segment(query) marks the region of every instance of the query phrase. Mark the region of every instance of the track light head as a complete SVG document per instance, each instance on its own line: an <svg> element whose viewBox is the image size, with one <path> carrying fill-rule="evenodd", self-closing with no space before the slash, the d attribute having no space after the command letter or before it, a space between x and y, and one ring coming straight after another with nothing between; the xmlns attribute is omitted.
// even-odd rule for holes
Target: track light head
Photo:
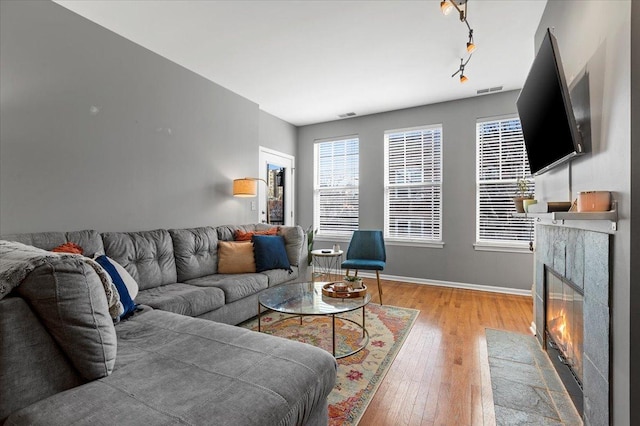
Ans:
<svg viewBox="0 0 640 426"><path fill-rule="evenodd" d="M468 53L472 53L476 50L476 46L473 42L469 41L471 42L467 42L466 47Z"/></svg>
<svg viewBox="0 0 640 426"><path fill-rule="evenodd" d="M459 81L460 79L460 83L464 83L469 80L468 79L464 74L465 67L468 63L472 55L470 55L465 62L463 58L460 59L460 65L458 70L454 73L453 73L451 77L458 75L456 74L460 74Z"/></svg>
<svg viewBox="0 0 640 426"><path fill-rule="evenodd" d="M454 7L450 1L446 0L442 1L440 3L441 10L444 15L449 15L453 9Z"/></svg>
<svg viewBox="0 0 640 426"><path fill-rule="evenodd" d="M469 37L466 47L468 53L472 53L476 50L476 46L473 39L473 29L470 29L469 32Z"/></svg>

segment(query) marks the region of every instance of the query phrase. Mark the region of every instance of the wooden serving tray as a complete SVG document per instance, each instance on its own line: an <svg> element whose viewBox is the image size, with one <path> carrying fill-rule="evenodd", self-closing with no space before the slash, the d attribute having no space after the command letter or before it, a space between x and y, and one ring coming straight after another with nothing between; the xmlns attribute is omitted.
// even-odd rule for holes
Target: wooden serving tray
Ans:
<svg viewBox="0 0 640 426"><path fill-rule="evenodd" d="M367 292L367 287L363 282L363 288L361 289L354 290L349 287L348 286L347 291L334 291L333 286L334 282L323 285L322 290L323 295L330 297L339 298L353 298L364 297Z"/></svg>

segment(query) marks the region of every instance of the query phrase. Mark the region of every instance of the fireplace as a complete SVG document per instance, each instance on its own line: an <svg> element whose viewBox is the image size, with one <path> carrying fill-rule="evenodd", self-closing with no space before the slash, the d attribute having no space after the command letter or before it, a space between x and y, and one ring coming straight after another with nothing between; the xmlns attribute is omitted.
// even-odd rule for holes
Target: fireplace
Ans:
<svg viewBox="0 0 640 426"><path fill-rule="evenodd" d="M583 413L583 358L584 334L583 329L584 293L581 288L571 282L549 266L545 266L545 322L544 345L555 368L578 412L582 417Z"/></svg>
<svg viewBox="0 0 640 426"><path fill-rule="evenodd" d="M577 410L581 414L585 425L610 425L610 292L610 253L611 235L601 232L551 224L538 223L536 229L534 311L536 336L542 348L546 351Z"/></svg>

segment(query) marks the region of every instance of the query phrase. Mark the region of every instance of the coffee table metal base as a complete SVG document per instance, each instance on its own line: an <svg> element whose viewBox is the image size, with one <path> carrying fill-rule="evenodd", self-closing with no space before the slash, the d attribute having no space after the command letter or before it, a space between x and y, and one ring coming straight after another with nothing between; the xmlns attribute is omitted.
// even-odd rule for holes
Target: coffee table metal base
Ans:
<svg viewBox="0 0 640 426"><path fill-rule="evenodd" d="M363 305L362 310L362 325L348 318L341 317L334 314L301 315L291 314L291 316L281 319L270 324L273 325L296 318L299 318L301 327L302 325L302 317L313 316L331 317L332 329L332 355L337 359L339 359L347 357L357 353L366 347L369 341L369 335L365 325L365 308ZM354 324L362 330L362 341L360 346L348 352L336 355L336 318ZM262 313L261 309L263 306L258 302L258 332L262 332L261 319Z"/></svg>

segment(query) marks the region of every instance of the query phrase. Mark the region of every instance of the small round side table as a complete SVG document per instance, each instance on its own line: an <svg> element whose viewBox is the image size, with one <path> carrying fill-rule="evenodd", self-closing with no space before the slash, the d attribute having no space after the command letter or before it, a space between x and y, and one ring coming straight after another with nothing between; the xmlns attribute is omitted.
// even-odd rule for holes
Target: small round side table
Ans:
<svg viewBox="0 0 640 426"><path fill-rule="evenodd" d="M322 276L322 280L327 281L336 281L341 280L342 276L341 268L342 258L344 251L342 250L335 251L331 249L317 249L311 251L313 265L314 267L314 280L316 271L317 273Z"/></svg>

